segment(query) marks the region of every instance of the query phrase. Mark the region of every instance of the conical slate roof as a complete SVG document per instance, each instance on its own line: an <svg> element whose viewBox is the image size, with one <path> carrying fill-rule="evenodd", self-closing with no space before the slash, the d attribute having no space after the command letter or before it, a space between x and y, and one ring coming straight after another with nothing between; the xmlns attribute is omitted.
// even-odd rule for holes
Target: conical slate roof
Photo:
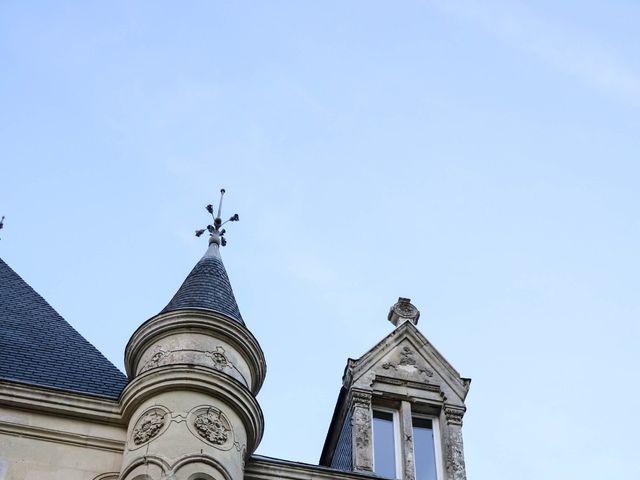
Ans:
<svg viewBox="0 0 640 480"><path fill-rule="evenodd" d="M35 291L0 258L0 379L57 389L71 391L117 399L127 382L127 378L92 345L69 324Z"/></svg>
<svg viewBox="0 0 640 480"><path fill-rule="evenodd" d="M205 254L192 270L167 306L160 313L186 309L202 309L221 313L244 325L226 271L219 253L219 248L216 243L212 243Z"/></svg>

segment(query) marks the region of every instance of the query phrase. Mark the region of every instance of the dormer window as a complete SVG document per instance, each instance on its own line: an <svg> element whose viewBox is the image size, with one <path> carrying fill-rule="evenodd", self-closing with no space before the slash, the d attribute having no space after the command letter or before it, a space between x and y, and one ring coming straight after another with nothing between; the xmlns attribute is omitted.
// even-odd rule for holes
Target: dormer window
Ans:
<svg viewBox="0 0 640 480"><path fill-rule="evenodd" d="M408 414L406 418L411 418L411 425L402 425L400 411L396 410L379 409L374 407L372 418L373 470L378 476L389 478L403 478L401 464L408 454L402 450L412 444L415 470L415 480L441 480L438 473L440 468L438 455L439 449L439 440L438 423L436 417ZM401 432L410 433L408 442L402 442Z"/></svg>
<svg viewBox="0 0 640 480"><path fill-rule="evenodd" d="M349 359L343 379L343 384L320 460L321 465L341 470L372 474L384 479L413 480L466 479L462 433L462 419L466 409L464 401L469 389L470 380L462 377L416 328L419 311L405 298L401 298L390 310L389 318L396 328L384 339L358 359Z"/></svg>

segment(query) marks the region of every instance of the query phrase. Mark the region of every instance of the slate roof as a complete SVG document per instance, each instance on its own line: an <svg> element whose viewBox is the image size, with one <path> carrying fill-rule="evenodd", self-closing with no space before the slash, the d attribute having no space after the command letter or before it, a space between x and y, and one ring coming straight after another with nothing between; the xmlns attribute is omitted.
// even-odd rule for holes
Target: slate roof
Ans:
<svg viewBox="0 0 640 480"><path fill-rule="evenodd" d="M185 309L201 309L219 312L244 325L242 317L239 310L224 266L220 257L217 244L212 244L199 262L194 267L168 305L160 313Z"/></svg>
<svg viewBox="0 0 640 480"><path fill-rule="evenodd" d="M0 379L92 395L117 399L127 382L126 376L121 372L56 312L47 302L0 258Z"/></svg>

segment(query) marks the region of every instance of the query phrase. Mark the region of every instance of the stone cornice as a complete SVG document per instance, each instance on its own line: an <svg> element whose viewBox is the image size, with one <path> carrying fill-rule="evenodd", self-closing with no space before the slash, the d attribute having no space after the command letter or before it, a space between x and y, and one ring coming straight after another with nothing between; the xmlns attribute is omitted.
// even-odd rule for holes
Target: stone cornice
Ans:
<svg viewBox="0 0 640 480"><path fill-rule="evenodd" d="M159 338L182 331L192 333L200 332L204 334L226 340L238 350L245 358L252 372L252 381L251 390L255 396L262 386L266 373L266 363L263 352L258 342L247 328L219 313L197 310L181 310L157 315L144 323L136 330L129 341L125 350L125 365L129 378L133 377L136 372L141 353L151 344Z"/></svg>
<svg viewBox="0 0 640 480"><path fill-rule="evenodd" d="M373 474L343 471L325 467L259 456L253 456L246 462L244 480L315 480L379 480L380 477Z"/></svg>
<svg viewBox="0 0 640 480"><path fill-rule="evenodd" d="M45 428L32 425L24 425L0 420L0 433L23 437L49 441L64 444L109 451L117 453L122 453L125 446L125 441L76 433Z"/></svg>
<svg viewBox="0 0 640 480"><path fill-rule="evenodd" d="M83 395L76 393L46 389L33 385L26 385L3 381L0 381L0 404L24 410L55 414L63 416L87 420L92 420L110 424L124 425L120 412L120 406L118 401Z"/></svg>
<svg viewBox="0 0 640 480"><path fill-rule="evenodd" d="M122 415L127 422L135 409L147 399L161 392L176 390L200 391L221 399L234 409L245 425L247 430L247 446L248 452L253 452L260 442L264 429L264 420L262 412L256 399L241 383L225 374L203 367L174 365L148 371L140 375L130 382L121 395Z"/></svg>

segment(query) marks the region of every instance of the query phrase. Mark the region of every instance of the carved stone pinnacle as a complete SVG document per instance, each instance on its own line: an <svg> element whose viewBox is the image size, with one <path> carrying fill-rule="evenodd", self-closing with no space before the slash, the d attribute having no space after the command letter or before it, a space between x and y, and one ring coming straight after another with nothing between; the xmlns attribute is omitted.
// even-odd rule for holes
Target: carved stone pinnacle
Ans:
<svg viewBox="0 0 640 480"><path fill-rule="evenodd" d="M415 325L417 324L420 314L419 310L411 303L409 298L400 297L397 302L390 309L388 316L388 320L396 327L405 321L409 321Z"/></svg>

